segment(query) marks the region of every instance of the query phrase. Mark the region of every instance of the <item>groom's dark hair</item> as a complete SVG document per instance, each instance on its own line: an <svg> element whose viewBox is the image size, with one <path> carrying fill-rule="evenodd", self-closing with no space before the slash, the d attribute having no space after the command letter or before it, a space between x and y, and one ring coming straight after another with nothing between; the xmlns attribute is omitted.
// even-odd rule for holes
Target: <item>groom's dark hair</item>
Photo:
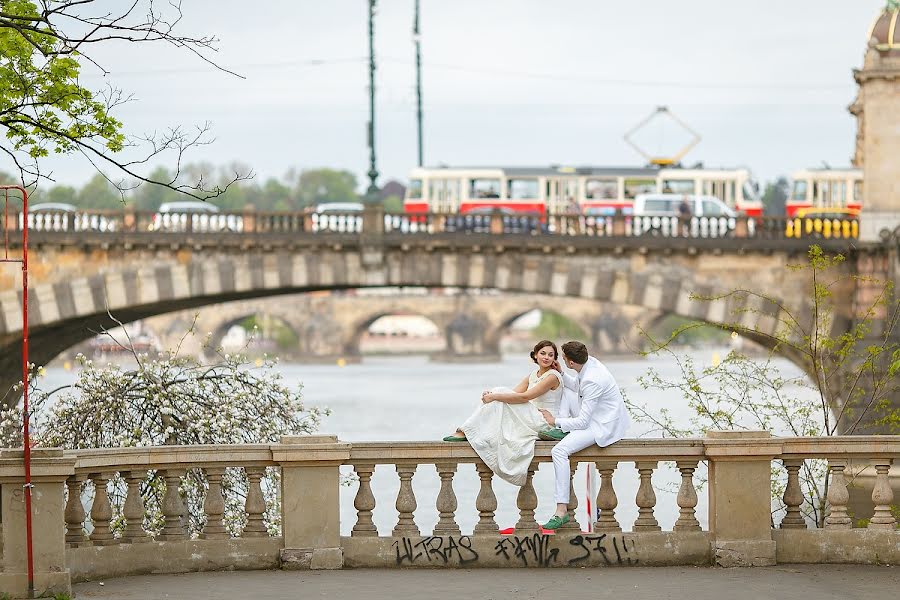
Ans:
<svg viewBox="0 0 900 600"><path fill-rule="evenodd" d="M561 348L562 351L565 356L576 363L582 365L586 363L589 357L587 348L583 343L576 341L570 341L563 344Z"/></svg>

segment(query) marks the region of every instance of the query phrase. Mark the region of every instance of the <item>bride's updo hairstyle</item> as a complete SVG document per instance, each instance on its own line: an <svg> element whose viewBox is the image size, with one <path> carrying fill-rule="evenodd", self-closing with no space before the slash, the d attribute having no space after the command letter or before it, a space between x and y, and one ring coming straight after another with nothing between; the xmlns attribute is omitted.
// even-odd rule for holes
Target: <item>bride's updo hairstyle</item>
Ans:
<svg viewBox="0 0 900 600"><path fill-rule="evenodd" d="M542 340L537 343L530 354L532 361L537 365L537 361L536 357L538 352L543 348L548 346L552 348L554 353L554 359L558 359L559 352L557 347L555 343L549 340Z"/></svg>

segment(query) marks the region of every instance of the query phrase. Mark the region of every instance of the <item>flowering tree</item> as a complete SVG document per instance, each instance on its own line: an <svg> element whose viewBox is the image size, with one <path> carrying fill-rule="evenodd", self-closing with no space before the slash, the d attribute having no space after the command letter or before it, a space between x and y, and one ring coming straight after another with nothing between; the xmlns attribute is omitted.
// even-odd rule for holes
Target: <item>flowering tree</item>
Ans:
<svg viewBox="0 0 900 600"><path fill-rule="evenodd" d="M678 422L667 409L629 401L629 408L637 420L650 426L650 432L671 437L698 436L707 430L763 429L782 436L828 436L858 433L874 428L887 433L900 430L900 411L890 404L900 387L896 376L900 371L900 345L895 334L900 316L900 301L894 296L891 282L837 273L844 256L828 256L817 246L810 246L807 263L790 267L793 272L809 275L810 287L805 314L799 314L776 298L746 288L717 296L693 296L696 301L730 303L732 317L720 327L759 342L770 350L763 361L732 351L718 364L699 368L690 357L679 354L672 345L682 333L705 324L692 322L677 329L665 340L657 340L645 333L652 346L645 354L665 354L679 366L680 378L667 379L651 368L639 381L645 389L671 390L686 399L693 416L686 422ZM820 527L824 524L828 481L827 461L806 460L800 477L805 500L801 508L806 516ZM876 290L871 305L859 308L854 326L838 335L831 334L836 315L833 300L838 290L843 290L848 278ZM789 356L804 367L805 375L784 377L774 360L780 355ZM781 500L786 480L779 469L773 472L773 498ZM775 331L757 325L766 318L776 318ZM885 326L875 336L872 325L877 317Z"/></svg>
<svg viewBox="0 0 900 600"><path fill-rule="evenodd" d="M179 355L179 347L157 359L135 351L126 334L116 336L107 330L105 334L130 353L135 365L126 369L118 365L99 366L80 354L77 359L82 368L73 385L46 391L38 386L43 369L35 368L31 380L34 411L31 416L36 444L67 449L147 446L171 444L229 444L277 442L282 435L314 432L326 411L304 407L299 388L291 389L275 369L276 360L266 358L257 365L248 364L242 353L226 354L216 348L217 361L202 365L194 358ZM227 524L235 534L243 525L243 502L247 485L241 469L228 469L223 480ZM206 479L199 470L190 470L181 491L186 497L192 531L200 531L204 521L202 506ZM142 486L149 530L158 530L163 525L160 504L165 482L155 474ZM0 447L21 446L21 406L0 412ZM279 526L275 500L277 474L270 469L263 485L268 507L267 520L273 530ZM116 513L113 524L120 520L125 487L121 480L113 480L110 496Z"/></svg>

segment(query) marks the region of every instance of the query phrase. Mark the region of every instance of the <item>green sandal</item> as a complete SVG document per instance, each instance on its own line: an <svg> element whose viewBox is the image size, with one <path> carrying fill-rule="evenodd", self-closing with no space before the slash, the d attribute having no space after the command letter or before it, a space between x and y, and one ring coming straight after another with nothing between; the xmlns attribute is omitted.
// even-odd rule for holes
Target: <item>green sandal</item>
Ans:
<svg viewBox="0 0 900 600"><path fill-rule="evenodd" d="M562 517L554 515L546 524L542 525L542 529L550 531L554 531L558 529L570 521L569 515L563 515Z"/></svg>

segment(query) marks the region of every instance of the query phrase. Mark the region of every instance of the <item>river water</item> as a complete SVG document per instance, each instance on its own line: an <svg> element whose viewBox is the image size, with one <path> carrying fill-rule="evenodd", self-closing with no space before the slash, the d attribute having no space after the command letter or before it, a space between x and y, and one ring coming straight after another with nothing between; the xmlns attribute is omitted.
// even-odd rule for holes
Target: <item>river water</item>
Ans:
<svg viewBox="0 0 900 600"><path fill-rule="evenodd" d="M506 357L502 362L466 365L433 363L423 356L401 357L366 357L361 364L340 365L279 364L287 384L302 384L304 400L308 406L328 407L333 412L323 420L319 433L335 434L343 441L439 440L459 426L478 404L482 390L497 386L514 386L535 367L526 354ZM643 389L636 380L652 366L664 377L678 377L678 365L670 359L650 358L611 361L607 364L625 394L634 401L669 410L674 418L686 424L692 415L684 400L673 392ZM377 466L371 483L377 502L373 518L382 535L388 535L396 522L395 501L400 482L392 465ZM435 502L440 485L434 466L421 464L412 480L418 506L414 518L424 534L431 531L438 518ZM664 530L671 528L678 516L676 497L680 476L673 463L662 463L652 478L657 497L656 516ZM473 464L461 465L452 483L458 499L457 520L464 534L472 531L478 517L475 500L480 484ZM620 463L613 480L619 503L615 514L624 530L629 530L638 513L634 500L639 482L633 463ZM493 485L498 501L496 519L501 529L513 526L518 518L517 488L495 477ZM553 512L553 464L542 464L533 480L538 497L537 520L546 520ZM358 485L351 483L341 487L341 531L347 535L357 519L352 502ZM574 478L579 503L578 520L586 525L587 465L581 464ZM51 367L48 371L48 385L73 379L74 373ZM705 489L700 491L697 517L705 528L708 520ZM715 351L694 351L693 356L699 366L710 363ZM798 374L798 369L786 361L778 361L779 371L788 378ZM633 422L628 437L645 437L648 426ZM706 480L702 464L695 476L695 481ZM718 350L722 357L728 350Z"/></svg>

